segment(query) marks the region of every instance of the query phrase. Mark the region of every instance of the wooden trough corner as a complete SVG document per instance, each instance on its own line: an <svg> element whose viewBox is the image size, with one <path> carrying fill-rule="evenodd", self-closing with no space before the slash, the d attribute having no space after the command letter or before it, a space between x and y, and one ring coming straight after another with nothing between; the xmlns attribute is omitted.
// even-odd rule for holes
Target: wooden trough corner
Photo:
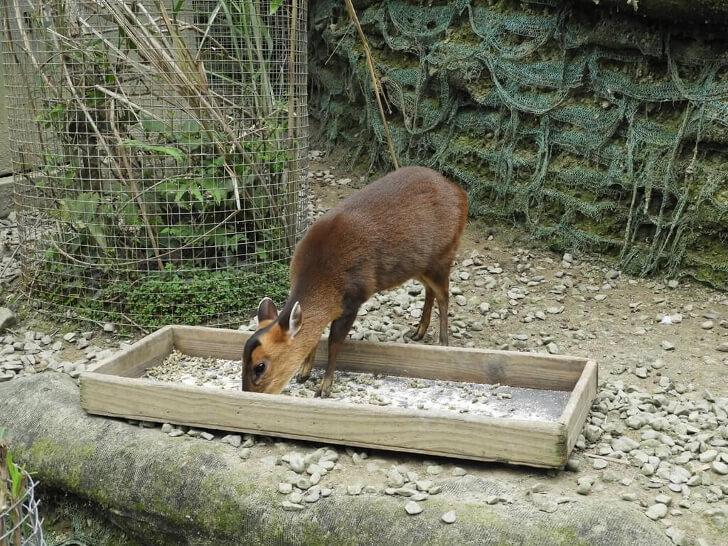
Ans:
<svg viewBox="0 0 728 546"><path fill-rule="evenodd" d="M564 466L585 422L597 389L597 364L584 358L530 353L393 343L377 343L349 340L342 346L337 359L337 370L439 380L507 385L513 387L566 391L571 393L559 418L554 420L498 418L449 412L347 403L330 399L313 399L235 391L160 382L142 377L148 369L159 364L174 350L191 356L238 360L250 332L202 327L166 326L102 362L94 371L80 374L81 406L90 414L203 428L256 434L325 443L483 461L493 461L539 467L560 468ZM322 339L317 352L316 367L326 365L327 341Z"/></svg>

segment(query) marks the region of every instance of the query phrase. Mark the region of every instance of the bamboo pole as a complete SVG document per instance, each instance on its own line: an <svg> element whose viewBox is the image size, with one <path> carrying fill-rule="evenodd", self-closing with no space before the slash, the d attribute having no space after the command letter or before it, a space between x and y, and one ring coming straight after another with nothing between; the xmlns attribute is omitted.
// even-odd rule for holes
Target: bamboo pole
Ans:
<svg viewBox="0 0 728 546"><path fill-rule="evenodd" d="M363 47L370 75L372 85L387 139L389 150L395 170L399 168L399 164L393 142L391 134L386 118L380 94L380 83L376 75L374 64L368 42L363 32L355 10L351 0L345 0L346 7L349 15L353 23L356 28Z"/></svg>

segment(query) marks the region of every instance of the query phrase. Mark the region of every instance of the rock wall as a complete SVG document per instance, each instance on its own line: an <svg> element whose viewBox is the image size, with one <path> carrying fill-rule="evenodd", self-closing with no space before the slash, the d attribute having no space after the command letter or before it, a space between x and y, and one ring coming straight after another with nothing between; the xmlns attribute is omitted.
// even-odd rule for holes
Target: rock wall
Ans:
<svg viewBox="0 0 728 546"><path fill-rule="evenodd" d="M656 0L639 2L636 17L624 1L619 13L609 8L618 2L595 6L585 1L529 0L523 2L475 0L432 1L402 0L358 1L359 16L373 52L388 107L389 122L402 164L428 164L445 172L469 189L472 215L491 219L522 222L535 237L548 241L556 250L588 250L618 255L623 269L640 274L686 274L721 288L728 288L728 55L724 34L709 27L659 22L668 3L676 16L691 9L697 21L712 4L712 22L719 21L726 10L721 3ZM387 150L361 47L341 2L326 0L311 5L310 68L312 114L320 121L323 136L331 143L350 146L353 157L365 156L385 167L388 162Z"/></svg>

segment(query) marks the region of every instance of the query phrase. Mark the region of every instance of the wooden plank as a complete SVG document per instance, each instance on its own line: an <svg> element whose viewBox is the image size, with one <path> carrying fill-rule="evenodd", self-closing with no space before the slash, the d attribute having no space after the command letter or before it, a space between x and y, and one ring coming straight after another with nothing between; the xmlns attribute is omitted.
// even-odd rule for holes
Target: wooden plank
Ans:
<svg viewBox="0 0 728 546"><path fill-rule="evenodd" d="M582 374L574 388L560 419L560 421L565 427L564 432L566 436L566 454L570 453L574 446L583 427L591 407L592 402L596 395L598 383L598 369L597 364L593 361L588 361L585 366Z"/></svg>
<svg viewBox="0 0 728 546"><path fill-rule="evenodd" d="M453 381L494 384L498 383L515 387L570 391L581 376L586 359L576 357L429 345L390 343L375 343L364 341L346 340L339 353L338 370ZM232 330L197 327L173 326L175 348L186 354L236 360L241 358L244 344L251 333ZM321 340L317 353L316 365L320 367L325 364L328 351L326 341Z"/></svg>
<svg viewBox="0 0 728 546"><path fill-rule="evenodd" d="M158 365L171 353L173 346L173 329L168 326L160 329L136 342L126 349L106 359L97 367L93 371L98 374L107 374L124 377L141 377L148 368Z"/></svg>
<svg viewBox="0 0 728 546"><path fill-rule="evenodd" d="M409 409L347 404L334 400L306 399L195 387L93 373L86 373L81 376L81 405L88 413L149 421L166 422L200 428L210 428L377 449L401 451L431 455L549 467L559 467L565 465L565 452L558 441L563 435L563 423L488 418Z"/></svg>

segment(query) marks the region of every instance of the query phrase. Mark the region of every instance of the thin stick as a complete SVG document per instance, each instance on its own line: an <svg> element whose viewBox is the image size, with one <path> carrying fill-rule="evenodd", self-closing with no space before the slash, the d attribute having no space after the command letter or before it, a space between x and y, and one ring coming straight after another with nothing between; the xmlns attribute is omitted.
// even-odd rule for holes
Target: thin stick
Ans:
<svg viewBox="0 0 728 546"><path fill-rule="evenodd" d="M360 24L355 10L351 0L345 0L347 10L352 21L356 28L363 47L364 51L366 57L373 89L378 106L393 163L395 169L399 168L399 164L397 158L392 138L385 115L379 91L380 85L375 70L370 49L366 38Z"/></svg>

